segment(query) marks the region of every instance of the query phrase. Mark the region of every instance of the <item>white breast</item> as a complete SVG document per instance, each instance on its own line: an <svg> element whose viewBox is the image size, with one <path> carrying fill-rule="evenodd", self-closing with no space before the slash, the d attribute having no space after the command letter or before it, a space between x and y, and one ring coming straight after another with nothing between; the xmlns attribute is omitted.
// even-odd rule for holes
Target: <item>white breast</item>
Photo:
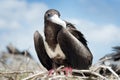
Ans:
<svg viewBox="0 0 120 80"><path fill-rule="evenodd" d="M47 53L50 58L53 58L57 56L58 54L60 58L65 59L65 55L61 49L58 43L54 51L52 50L51 49L47 43L48 42L44 41L45 48Z"/></svg>

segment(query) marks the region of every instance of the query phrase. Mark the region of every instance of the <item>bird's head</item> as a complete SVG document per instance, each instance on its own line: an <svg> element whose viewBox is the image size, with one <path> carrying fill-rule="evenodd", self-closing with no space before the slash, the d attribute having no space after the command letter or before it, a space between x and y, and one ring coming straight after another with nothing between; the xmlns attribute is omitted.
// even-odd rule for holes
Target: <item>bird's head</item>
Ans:
<svg viewBox="0 0 120 80"><path fill-rule="evenodd" d="M48 22L54 23L60 25L64 27L66 27L66 22L64 20L60 19L60 14L57 10L53 9L49 9L48 12L47 10L44 16L45 21L50 21Z"/></svg>

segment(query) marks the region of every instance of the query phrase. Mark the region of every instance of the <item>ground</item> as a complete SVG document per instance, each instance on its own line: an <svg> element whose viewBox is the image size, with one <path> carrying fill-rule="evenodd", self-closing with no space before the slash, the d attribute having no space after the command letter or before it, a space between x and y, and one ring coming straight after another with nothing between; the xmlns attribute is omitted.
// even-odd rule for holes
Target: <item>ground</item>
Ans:
<svg viewBox="0 0 120 80"><path fill-rule="evenodd" d="M1 52L0 55L0 80L108 80L106 79L113 80L113 79L118 80L119 78L119 76L115 73L111 71L112 74L110 75L105 75L107 74L101 75L99 72L100 68L103 68L113 70L110 67L102 65L101 66L95 65L97 64L92 65L92 67L88 70L76 70L74 68L72 72L75 73L75 72L79 74L79 77L78 75L74 75L68 74L70 75L64 75L66 74L62 71L62 67L65 67L63 66L62 66L55 70L53 74L52 75L48 75L49 72L40 64L36 63L36 61L35 61L31 58L27 56L19 54L13 54L5 52Z"/></svg>

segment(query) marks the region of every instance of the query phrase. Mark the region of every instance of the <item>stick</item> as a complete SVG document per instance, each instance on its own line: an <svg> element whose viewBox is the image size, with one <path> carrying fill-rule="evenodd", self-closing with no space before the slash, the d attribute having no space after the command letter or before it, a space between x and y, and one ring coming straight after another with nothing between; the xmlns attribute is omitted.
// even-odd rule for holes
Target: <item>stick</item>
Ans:
<svg viewBox="0 0 120 80"><path fill-rule="evenodd" d="M28 80L33 78L42 74L45 74L47 72L41 72L34 74L30 76L23 79L21 80Z"/></svg>

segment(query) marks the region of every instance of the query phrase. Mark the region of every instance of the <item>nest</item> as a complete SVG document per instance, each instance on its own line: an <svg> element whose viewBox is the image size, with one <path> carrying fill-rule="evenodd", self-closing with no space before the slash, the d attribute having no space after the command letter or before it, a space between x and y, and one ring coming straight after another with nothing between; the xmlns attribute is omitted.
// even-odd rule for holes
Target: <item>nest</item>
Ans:
<svg viewBox="0 0 120 80"><path fill-rule="evenodd" d="M72 75L70 72L67 76L63 70L64 66L60 66L59 68L55 69L51 75L49 75L49 70L48 72L45 68L44 69L42 65L37 63L32 59L31 58L31 57L24 55L16 54L12 54L4 52L5 53L1 53L2 55L0 57L0 80L120 80L120 75L116 73L117 72L113 70L110 66L105 66L107 65L100 64L100 62L98 62L90 67L88 70L82 70L72 69Z"/></svg>

